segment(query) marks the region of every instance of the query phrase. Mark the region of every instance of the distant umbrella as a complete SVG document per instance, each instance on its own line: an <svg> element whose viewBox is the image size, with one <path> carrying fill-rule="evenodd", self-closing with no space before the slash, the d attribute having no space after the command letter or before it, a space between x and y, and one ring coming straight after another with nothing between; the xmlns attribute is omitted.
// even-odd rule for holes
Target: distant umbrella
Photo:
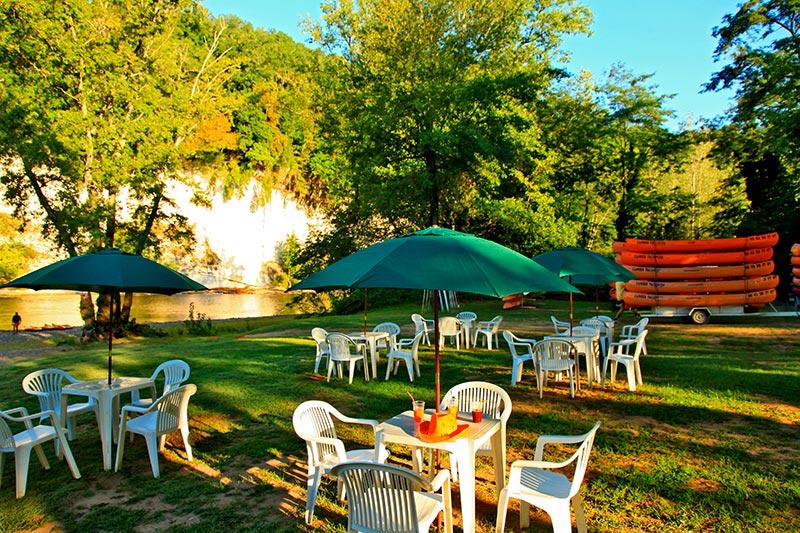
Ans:
<svg viewBox="0 0 800 533"><path fill-rule="evenodd" d="M580 247L565 247L537 255L532 259L560 277L565 278L571 283L592 285L597 286L607 283L637 279L634 274L611 259L595 252ZM570 294L570 326L572 326L573 318L573 309L572 294ZM596 303L596 314L598 309Z"/></svg>
<svg viewBox="0 0 800 533"><path fill-rule="evenodd" d="M529 258L497 243L468 234L438 227L431 227L381 242L358 251L313 274L290 289L388 288L434 290L434 326L436 373L436 407L440 402L440 378L438 328L438 291L445 290L501 297L522 292L581 292Z"/></svg>
<svg viewBox="0 0 800 533"><path fill-rule="evenodd" d="M139 292L169 295L186 291L208 290L205 286L167 267L138 255L128 253L115 249L110 249L105 251L90 253L65 259L36 270L1 286L0 288L28 288L36 290L51 289L58 289L91 292L113 295L121 292ZM108 380L111 385L112 362L113 309L109 325L108 344Z"/></svg>

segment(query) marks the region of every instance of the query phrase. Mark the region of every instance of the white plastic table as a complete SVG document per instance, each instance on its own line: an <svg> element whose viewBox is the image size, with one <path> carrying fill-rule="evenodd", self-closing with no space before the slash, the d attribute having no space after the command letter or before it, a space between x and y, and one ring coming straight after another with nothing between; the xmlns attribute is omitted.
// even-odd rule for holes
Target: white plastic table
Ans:
<svg viewBox="0 0 800 533"><path fill-rule="evenodd" d="M413 411L409 410L379 424L376 433L376 445L382 448L388 443L404 444L411 447L414 466L414 470L421 471L421 465L419 451L426 448L442 450L456 455L459 480L463 532L474 533L476 528L475 511L475 459L477 450L491 439L495 474L496 492L498 496L505 484L505 474L506 452L502 444L501 421L484 416L481 423L473 423L470 413L459 412L458 424L468 423L469 427L451 440L440 442L430 442L424 441L414 435Z"/></svg>
<svg viewBox="0 0 800 533"><path fill-rule="evenodd" d="M109 389L107 378L79 382L64 386L62 390L62 413L67 412L67 398L70 394L93 398L98 402L98 423L102 446L103 461L105 470L112 470L112 448L118 429L119 407L119 396L124 393L146 388L150 388L152 398L156 398L155 384L153 380L149 378L121 377L112 379L112 384Z"/></svg>
<svg viewBox="0 0 800 533"><path fill-rule="evenodd" d="M461 324L464 338L465 345L465 349L470 349L470 346L472 334L472 329L476 320L477 319L465 318L460 318L459 320Z"/></svg>
<svg viewBox="0 0 800 533"><path fill-rule="evenodd" d="M378 356L376 344L379 339L389 339L390 337L389 333L385 332L379 332L369 331L365 333L361 332L347 335L357 343L366 343L369 348L369 354L371 358L372 376L373 380L377 378L377 364Z"/></svg>

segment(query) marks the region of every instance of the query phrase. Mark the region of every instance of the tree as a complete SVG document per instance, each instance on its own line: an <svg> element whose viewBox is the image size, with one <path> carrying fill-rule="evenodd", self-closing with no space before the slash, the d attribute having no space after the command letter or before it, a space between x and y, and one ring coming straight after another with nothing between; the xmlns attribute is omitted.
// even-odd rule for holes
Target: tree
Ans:
<svg viewBox="0 0 800 533"><path fill-rule="evenodd" d="M21 231L19 224L13 217L6 213L0 212L0 284L5 283L29 271L31 265L38 255L35 249L20 240Z"/></svg>
<svg viewBox="0 0 800 533"><path fill-rule="evenodd" d="M224 109L201 127L192 157L195 166L226 199L251 193L252 208L267 205L274 189L295 195L302 204L313 207L324 201L320 196L321 188L312 169L311 158L317 144L317 113L314 104L316 76L325 60L323 53L295 42L286 34L258 29L234 17L217 19L227 29L220 37L220 47L229 58L235 58L236 67L230 70L224 86L228 101Z"/></svg>
<svg viewBox="0 0 800 533"><path fill-rule="evenodd" d="M715 60L728 62L710 78L706 90L736 89L736 102L729 114L730 125L721 128L718 136L719 158L733 158L736 165L739 183L743 185L750 205L737 229L740 234L750 234L776 230L782 235L775 253L785 256L791 244L800 240L800 144L800 66L800 7L796 0L749 0L742 3L737 12L723 16L722 25L712 31L718 42L714 55ZM788 277L788 263L778 265Z"/></svg>
<svg viewBox="0 0 800 533"><path fill-rule="evenodd" d="M4 0L0 7L2 42L1 58L3 114L0 118L0 153L5 164L2 175L5 197L22 217L28 215L31 198L44 214L46 232L69 256L99 248L119 246L141 254L145 249L157 254L158 243L152 238L156 228L174 238L182 226L182 217L166 213L168 180L181 179L184 141L191 138L203 121L213 116L224 66L218 63L216 35L210 37L205 47L193 46L186 35L202 26L202 13L196 12L192 2L157 1L145 4L83 1L45 5L39 2Z"/></svg>
<svg viewBox="0 0 800 533"><path fill-rule="evenodd" d="M155 0L147 3L78 1L45 3L28 0L1 0L0 5L0 145L0 182L6 199L21 219L42 214L45 236L70 256L101 248L119 247L138 254L158 255L160 241L193 242L184 218L170 209L169 185L172 180L181 180L185 150L203 123L215 116L222 99L221 86L229 64L218 47L223 27L211 28L203 11L190 1Z"/></svg>
<svg viewBox="0 0 800 533"><path fill-rule="evenodd" d="M657 94L657 86L647 84L652 75L635 75L619 64L612 66L606 83L601 90L604 103L609 112L612 132L609 139L613 152L608 164L609 170L614 175L617 194L616 238L635 236L632 225L636 214L632 197L641 184L645 169L655 170L657 166L664 168L677 161L686 146L685 140L667 130L663 125L674 112L664 107L670 96Z"/></svg>
<svg viewBox="0 0 800 533"><path fill-rule="evenodd" d="M440 224L467 229L478 226L487 237L492 225L475 221L485 214L499 216L491 222L501 223L505 181L514 190L537 190L531 157L540 145L540 134L530 107L559 72L549 67L551 58L557 54L562 34L584 31L590 15L586 9L561 0L534 1L506 0L374 0L360 1L344 0L323 5L323 24L311 26L313 38L333 55L331 63L336 72L328 78L324 124L332 152L338 155L339 180L329 184L333 197L340 198L331 217L356 240L368 242L427 224Z"/></svg>

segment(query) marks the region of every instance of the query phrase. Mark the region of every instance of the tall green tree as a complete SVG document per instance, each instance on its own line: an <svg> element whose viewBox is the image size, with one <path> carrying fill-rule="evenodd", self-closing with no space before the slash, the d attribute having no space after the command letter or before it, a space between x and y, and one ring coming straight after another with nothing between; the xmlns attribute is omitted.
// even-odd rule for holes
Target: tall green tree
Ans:
<svg viewBox="0 0 800 533"><path fill-rule="evenodd" d="M735 104L728 114L730 125L722 128L718 140L720 157L734 159L750 205L737 229L740 234L750 234L776 230L782 235L776 252L784 255L793 242L800 241L800 108L797 104L800 98L800 4L796 0L749 0L742 3L736 12L726 15L712 34L719 40L713 58L726 63L705 86L709 90L735 90Z"/></svg>
<svg viewBox="0 0 800 533"><path fill-rule="evenodd" d="M203 122L216 113L227 62L218 47L222 28L211 28L193 2L164 0L142 3L122 1L96 2L85 0L45 3L27 0L2 0L0 7L0 109L0 151L4 196L20 216L43 214L46 235L69 255L115 246L140 254L146 250L157 254L160 238L175 239L188 236L182 216L169 211L168 181L183 179L184 148Z"/></svg>
<svg viewBox="0 0 800 533"><path fill-rule="evenodd" d="M665 106L670 97L659 93L656 86L650 83L651 74L636 75L622 65L617 64L612 66L606 83L601 89L604 104L610 114L611 134L608 140L611 144L612 152L608 170L614 177L617 201L616 234L617 238L636 236L633 222L636 215L635 194L641 194L642 180L647 169L654 170L658 167L665 168L676 162L686 144L680 137L668 131L665 126L666 120L674 114Z"/></svg>
<svg viewBox="0 0 800 533"><path fill-rule="evenodd" d="M97 249L116 247L140 254L158 255L161 244L171 242L193 243L193 236L173 204L169 192L170 182L185 179L183 171L187 151L202 125L217 114L224 97L222 86L230 65L219 45L224 26L211 27L206 13L190 0L156 0L149 2L75 0L44 3L30 0L1 0L0 5L0 135L0 181L6 201L14 207L16 216L42 218L45 237L70 256ZM115 306L122 322L126 322L133 295L127 294L124 306Z"/></svg>
<svg viewBox="0 0 800 533"><path fill-rule="evenodd" d="M339 199L336 216L349 233L367 241L426 224L455 225L462 229L481 226L475 221L489 214L498 233L505 215L537 208L536 151L541 149L541 135L530 107L559 72L549 67L564 34L585 30L590 14L585 8L562 0L369 0L363 1L341 0L323 4L323 23L310 26L315 40L332 55L336 75L329 78L325 125L332 138L331 148L340 158L336 164L341 173L330 189ZM491 238L491 224L483 224L482 232ZM515 202L506 201L509 196L520 196Z"/></svg>

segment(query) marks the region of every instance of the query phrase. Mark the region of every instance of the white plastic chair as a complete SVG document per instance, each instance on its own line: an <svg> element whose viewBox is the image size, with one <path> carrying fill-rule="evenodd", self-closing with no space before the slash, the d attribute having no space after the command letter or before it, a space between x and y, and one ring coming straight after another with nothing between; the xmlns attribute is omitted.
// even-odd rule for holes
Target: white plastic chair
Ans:
<svg viewBox="0 0 800 533"><path fill-rule="evenodd" d="M307 495L305 522L310 525L313 520L314 507L322 476L329 473L334 466L345 462L360 461L385 462L389 456L384 446L367 449L358 449L346 451L344 444L337 436L334 419L342 423L369 425L375 434L378 424L377 420L347 417L331 405L322 401L311 400L301 403L293 412L293 427L296 434L306 442L308 458ZM338 485L338 496L341 501L343 494L341 484Z"/></svg>
<svg viewBox="0 0 800 533"><path fill-rule="evenodd" d="M339 333L330 333L327 338L330 349L330 353L327 374L327 381L330 381L331 374L335 365L337 367L339 376L343 377L342 365L347 364L349 368L349 384L352 384L356 363L361 362L364 372L365 380L369 381L368 367L364 353L360 347L349 336Z"/></svg>
<svg viewBox="0 0 800 533"><path fill-rule="evenodd" d="M53 411L61 421L62 389L65 383L71 384L80 382L64 370L50 368L29 373L22 381L22 388L26 393L37 397L42 412ZM66 418L67 435L70 441L74 436L74 417L84 413L93 412L97 421L99 416L97 402L92 398L87 398L87 401L78 403L68 404Z"/></svg>
<svg viewBox="0 0 800 533"><path fill-rule="evenodd" d="M115 467L115 471L119 471L123 460L125 437L126 432L142 435L146 442L152 471L155 478L160 478L158 454L164 447L167 434L177 431L181 433L188 461L193 461L192 449L189 442L188 405L190 397L196 393L197 387L193 384L187 384L174 389L159 398L148 407L124 406L120 415L121 419Z"/></svg>
<svg viewBox="0 0 800 533"><path fill-rule="evenodd" d="M187 381L190 374L190 367L185 361L176 359L164 362L157 366L150 378L155 382L162 373L164 382L163 386L162 396ZM153 404L154 398L141 398L139 389L131 391L131 405L139 407L147 407Z"/></svg>
<svg viewBox="0 0 800 533"><path fill-rule="evenodd" d="M520 499L520 528L527 528L530 524L530 505L536 506L547 512L551 519L554 533L572 533L570 503L574 507L577 526L579 533L587 533L584 511L580 492L595 436L601 424L599 420L590 431L582 435L574 436L543 435L538 437L534 460L515 460L511 466L508 484L502 489L498 498L498 509L496 527L496 533L504 533L509 498ZM568 459L558 462L543 461L544 448L546 444L578 445L578 449ZM574 472L571 480L567 476L555 471L574 464Z"/></svg>
<svg viewBox="0 0 800 533"><path fill-rule="evenodd" d="M56 414L53 410L47 410L29 415L25 408L21 407L0 412L0 481L2 481L2 473L5 453L13 453L15 462L16 490L16 499L24 497L26 492L31 450L34 450L42 467L49 470L50 466L47 460L41 445L51 440L57 442L56 453L63 453L74 478L79 479L81 475L75 462L62 428ZM7 421L25 424L25 430L14 434ZM42 425L40 422L47 419L51 420L51 425ZM31 421L38 419L41 424L34 426Z"/></svg>
<svg viewBox="0 0 800 533"><path fill-rule="evenodd" d="M602 385L605 389L605 378L609 362L611 363L611 379L612 387L615 380L617 365L622 364L625 366L629 390L635 392L637 385L643 385L640 363L640 356L643 351L648 330L644 329L635 339L625 338L612 343L609 355L605 360L603 366Z"/></svg>
<svg viewBox="0 0 800 533"><path fill-rule="evenodd" d="M538 382L540 398L543 398L543 390L547 383L547 373L553 373L558 374L567 373L569 380L570 396L574 398L575 392L575 384L574 373L575 363L574 359L576 351L571 342L565 340L551 339L544 339L534 346L534 355L539 376Z"/></svg>
<svg viewBox="0 0 800 533"><path fill-rule="evenodd" d="M443 348L444 344L446 338L452 338L457 350L460 350L460 341L462 333L461 324L457 318L453 317L442 317L439 321L439 342L440 348Z"/></svg>
<svg viewBox="0 0 800 533"><path fill-rule="evenodd" d="M414 375L421 376L420 372L418 358L418 351L419 345L425 333L420 331L411 341L410 346L410 350L403 350L403 346L407 346L406 339L395 343L395 348L387 355L387 366L385 380L388 380L393 366L395 376L401 363L405 361L410 381L414 382Z"/></svg>
<svg viewBox="0 0 800 533"><path fill-rule="evenodd" d="M311 330L311 335L315 342L316 346L315 360L314 373L317 373L322 359L330 356L330 348L327 341L327 331L322 328L316 327Z"/></svg>
<svg viewBox="0 0 800 533"><path fill-rule="evenodd" d="M431 319L427 319L423 318L420 314L415 313L410 316L415 326L415 335L421 331L425 332L424 333L425 341L426 345L430 346L431 344L429 336L429 333L432 333L434 329L434 321Z"/></svg>
<svg viewBox="0 0 800 533"><path fill-rule="evenodd" d="M452 505L449 470L443 469L431 481L410 470L396 466L364 462L348 462L334 467L330 473L342 481L347 496L348 518L347 531L378 533L422 533L427 532L440 512L444 514L444 529L446 533L452 533Z"/></svg>
<svg viewBox="0 0 800 533"><path fill-rule="evenodd" d="M489 321L480 321L475 329L474 340L474 345L477 346L479 335L483 335L484 341L488 350L492 350L493 340L494 338L494 344L497 345L497 335L499 327L503 319L499 314Z"/></svg>
<svg viewBox="0 0 800 533"><path fill-rule="evenodd" d="M527 361L532 361L534 368L534 374L538 384L538 377L533 351L533 347L537 341L533 339L523 339L516 337L510 330L503 331L503 336L509 348L512 358L512 364L511 385L514 386L522 379L523 371L523 363Z"/></svg>
<svg viewBox="0 0 800 533"><path fill-rule="evenodd" d="M558 334L563 334L568 333L571 327L570 322L561 321L557 319L551 315L550 318L553 324L555 333Z"/></svg>
<svg viewBox="0 0 800 533"><path fill-rule="evenodd" d="M372 332L384 332L389 334L389 338L388 340L384 338L376 340L376 350L382 349L386 349L387 353L390 352L396 348L397 338L401 331L400 325L392 322L385 322L377 325L373 328Z"/></svg>
<svg viewBox="0 0 800 533"><path fill-rule="evenodd" d="M636 324L623 326L619 338L620 340L625 339L635 339L642 331L646 330L649 322L649 318L643 316ZM646 343L642 347L642 355L647 356L648 354Z"/></svg>
<svg viewBox="0 0 800 533"><path fill-rule="evenodd" d="M456 385L447 391L442 398L440 406L441 411L447 411L451 399L456 398L459 412L470 412L472 402L481 401L483 414L490 418L498 419L502 422L500 430L503 450L506 448L506 427L512 411L512 402L510 396L503 388L491 383L478 381L472 381ZM458 481L458 472L455 454L450 454L451 473L454 481ZM491 440L476 451L476 455L491 456L492 452ZM505 471L501 475L505 475Z"/></svg>

